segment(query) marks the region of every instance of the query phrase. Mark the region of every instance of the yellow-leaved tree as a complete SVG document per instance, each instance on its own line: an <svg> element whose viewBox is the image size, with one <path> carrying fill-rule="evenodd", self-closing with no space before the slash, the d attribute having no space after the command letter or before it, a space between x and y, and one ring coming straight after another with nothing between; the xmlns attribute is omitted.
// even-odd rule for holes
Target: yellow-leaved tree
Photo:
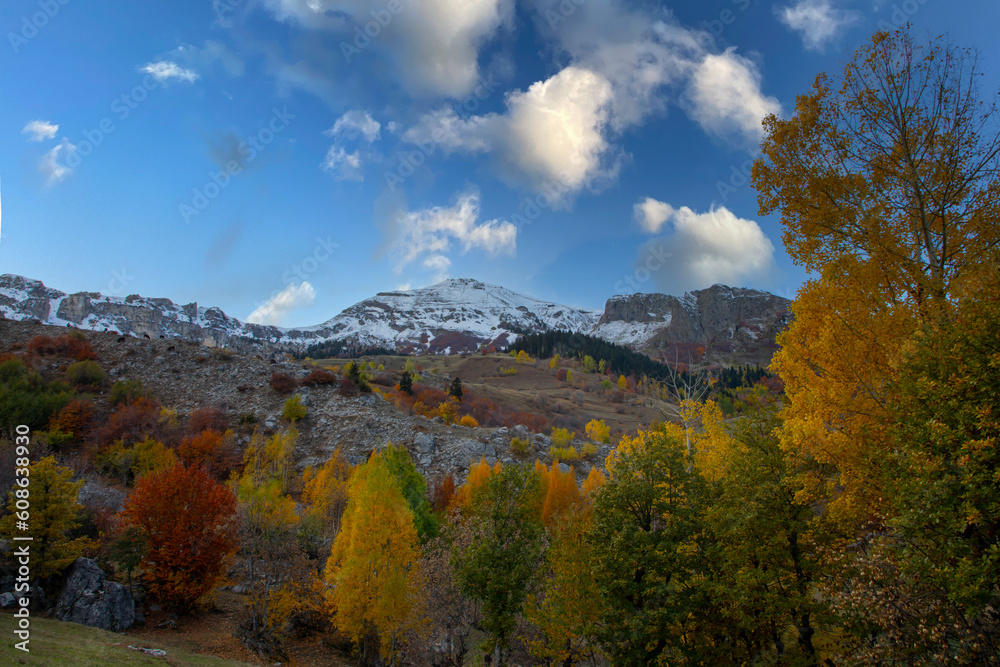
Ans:
<svg viewBox="0 0 1000 667"><path fill-rule="evenodd" d="M399 664L401 644L404 633L417 627L423 614L413 588L413 573L420 555L413 514L404 496L397 477L391 472L381 454L376 453L364 464L355 469L349 484L347 506L325 570L325 580L330 587L328 599L334 612L334 624L359 646L364 663Z"/></svg>
<svg viewBox="0 0 1000 667"><path fill-rule="evenodd" d="M838 82L820 74L809 93L798 97L792 118L769 117L764 121L766 135L752 173L762 214L780 213L788 255L818 276L801 290L793 306L794 320L779 340L781 348L772 362L785 384L787 398L781 433L782 447L798 457L803 498L823 503L846 527L880 519L887 505L880 483L885 452L891 449L890 389L899 351L921 323L944 316L952 309L955 291L1000 242L1000 137L995 106L981 101L975 55L952 47L942 38L919 46L905 29L893 33L879 32L853 55Z"/></svg>

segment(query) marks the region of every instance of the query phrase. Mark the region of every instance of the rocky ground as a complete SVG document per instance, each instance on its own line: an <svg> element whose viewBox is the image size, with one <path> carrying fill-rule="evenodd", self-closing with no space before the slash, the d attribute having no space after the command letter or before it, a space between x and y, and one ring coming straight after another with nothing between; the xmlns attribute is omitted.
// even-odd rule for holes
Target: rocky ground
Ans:
<svg viewBox="0 0 1000 667"><path fill-rule="evenodd" d="M280 414L290 394L278 394L267 384L273 372L284 372L299 380L316 367L308 363L277 360L167 339L157 340L84 332L97 354L97 359L107 373L109 382L137 379L165 407L176 409L181 416L203 406L219 406L228 412L244 445L255 427L268 434L288 427ZM297 448L297 467L322 464L339 448L350 463L363 462L373 450L390 442L408 447L420 471L430 480L451 472L461 481L470 464L484 456L488 462L516 460L509 448L511 437L532 438L533 450L526 458L547 461L551 440L544 434L530 434L526 428L470 428L452 425L399 410L376 393L357 396L341 396L333 385L297 388L296 392L308 409L307 417L297 424L300 435ZM67 330L28 322L0 321L0 350L25 345L36 335L59 336ZM610 448L603 445L591 460L578 462L575 469L582 477L594 463L602 463ZM42 372L57 373L65 362L49 362ZM96 405L107 408L107 388L94 398ZM445 386L451 377L442 375L433 380Z"/></svg>

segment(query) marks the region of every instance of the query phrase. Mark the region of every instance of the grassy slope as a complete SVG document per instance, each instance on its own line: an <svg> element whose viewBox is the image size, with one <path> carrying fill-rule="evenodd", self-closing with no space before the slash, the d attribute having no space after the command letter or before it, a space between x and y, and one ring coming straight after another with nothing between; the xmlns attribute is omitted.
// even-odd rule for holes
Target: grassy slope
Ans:
<svg viewBox="0 0 1000 667"><path fill-rule="evenodd" d="M142 641L137 638L103 631L76 624L35 617L31 617L31 639L28 654L14 648L14 644L19 641L14 634L16 618L6 613L0 616L0 665L37 665L65 667L111 667L140 665L203 666L207 667L240 666L251 667L246 663L222 659L188 652L167 644ZM129 649L128 645L163 649L168 653L165 659Z"/></svg>

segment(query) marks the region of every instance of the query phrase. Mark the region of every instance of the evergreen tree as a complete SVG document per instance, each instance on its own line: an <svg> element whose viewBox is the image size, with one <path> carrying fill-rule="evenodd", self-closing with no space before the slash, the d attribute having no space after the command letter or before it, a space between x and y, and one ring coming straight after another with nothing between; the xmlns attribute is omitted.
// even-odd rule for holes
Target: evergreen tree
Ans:
<svg viewBox="0 0 1000 667"><path fill-rule="evenodd" d="M459 377L455 377L451 383L448 391L448 395L453 397L460 401L462 400L463 390L461 381Z"/></svg>

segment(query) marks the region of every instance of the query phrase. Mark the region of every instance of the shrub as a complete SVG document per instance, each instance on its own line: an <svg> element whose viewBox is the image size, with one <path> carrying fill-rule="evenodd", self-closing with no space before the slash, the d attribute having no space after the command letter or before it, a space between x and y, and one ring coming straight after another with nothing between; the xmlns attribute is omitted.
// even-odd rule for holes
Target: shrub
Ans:
<svg viewBox="0 0 1000 667"><path fill-rule="evenodd" d="M69 386L64 383L58 382L48 383L35 371L29 369L22 358L10 358L0 362L0 429L6 431L20 424L24 424L35 430L43 430L49 422L53 414L66 405L70 398Z"/></svg>
<svg viewBox="0 0 1000 667"><path fill-rule="evenodd" d="M87 401L79 399L73 399L53 416L49 425L51 431L55 431L70 435L72 439L82 439L89 433L93 426L94 416L93 406ZM50 438L50 444L55 444Z"/></svg>
<svg viewBox="0 0 1000 667"><path fill-rule="evenodd" d="M598 450L597 444L591 443L586 443L582 448L580 452L582 457L587 458L592 456L596 454Z"/></svg>
<svg viewBox="0 0 1000 667"><path fill-rule="evenodd" d="M568 369L563 367L559 367L556 372L556 377L557 381L564 382L567 380L568 373Z"/></svg>
<svg viewBox="0 0 1000 667"><path fill-rule="evenodd" d="M515 437L511 439L510 447L512 452L519 456L524 456L531 452L531 441Z"/></svg>
<svg viewBox="0 0 1000 667"><path fill-rule="evenodd" d="M145 393L140 380L118 380L113 384L109 398L111 405L119 405L134 402L144 397Z"/></svg>
<svg viewBox="0 0 1000 667"><path fill-rule="evenodd" d="M53 338L43 335L37 336L28 343L27 354L33 356L48 356L67 357L79 360L85 360L94 359L96 356L91 346L81 332L72 332L74 333Z"/></svg>
<svg viewBox="0 0 1000 667"><path fill-rule="evenodd" d="M339 391L340 395L345 396L354 396L359 395L360 391L356 383L346 376L340 380Z"/></svg>
<svg viewBox="0 0 1000 667"><path fill-rule="evenodd" d="M291 393L297 387L297 383L291 375L283 372L275 371L272 375L268 382L270 386L276 393L283 394Z"/></svg>
<svg viewBox="0 0 1000 667"><path fill-rule="evenodd" d="M503 376L512 376L518 374L518 367L511 367L509 368L501 368L499 373Z"/></svg>
<svg viewBox="0 0 1000 667"><path fill-rule="evenodd" d="M587 437L594 441L607 444L610 443L610 429L603 420L591 420L586 426L585 430Z"/></svg>
<svg viewBox="0 0 1000 667"><path fill-rule="evenodd" d="M574 438L575 434L565 428L554 427L551 432L551 437L553 445L557 447L566 447Z"/></svg>
<svg viewBox="0 0 1000 667"><path fill-rule="evenodd" d="M177 448L177 453L181 461L188 467L205 467L214 478L222 480L238 465L239 457L235 450L234 434L230 431L221 432L210 428L196 435L184 438Z"/></svg>
<svg viewBox="0 0 1000 667"><path fill-rule="evenodd" d="M460 425L471 428L475 428L479 426L478 422L475 418L470 415L463 415L459 421Z"/></svg>
<svg viewBox="0 0 1000 667"><path fill-rule="evenodd" d="M437 413L446 424L452 424L458 422L459 402L452 396L445 401L439 404L437 409Z"/></svg>
<svg viewBox="0 0 1000 667"><path fill-rule="evenodd" d="M603 390L607 391L613 389L615 385L612 381L606 379L601 382L601 386Z"/></svg>
<svg viewBox="0 0 1000 667"><path fill-rule="evenodd" d="M285 402L282 414L285 419L291 423L294 423L306 417L307 413L307 408L302 404L301 399L298 395L294 395Z"/></svg>
<svg viewBox="0 0 1000 667"><path fill-rule="evenodd" d="M227 430L229 426L229 417L225 409L219 406L203 406L192 411L188 419L188 431L193 434L200 433L207 430L212 430L223 432Z"/></svg>
<svg viewBox="0 0 1000 667"><path fill-rule="evenodd" d="M310 387L324 385L331 385L337 382L337 376L328 370L319 368L311 371L306 377L301 380L299 384Z"/></svg>
<svg viewBox="0 0 1000 667"><path fill-rule="evenodd" d="M554 447L551 448L550 453L553 459L565 462L571 462L576 461L580 458L574 446L566 447Z"/></svg>
<svg viewBox="0 0 1000 667"><path fill-rule="evenodd" d="M119 406L111 415L106 423L99 432L99 443L106 445L122 439L127 446L137 442L156 432L159 423L160 409L158 405L148 399L141 398L133 402Z"/></svg>
<svg viewBox="0 0 1000 667"><path fill-rule="evenodd" d="M579 406L582 406L585 400L585 396L584 392L580 390L576 390L572 395L572 399L575 404Z"/></svg>
<svg viewBox="0 0 1000 667"><path fill-rule="evenodd" d="M252 425L258 422L256 414L252 411L240 415L238 422L241 425Z"/></svg>
<svg viewBox="0 0 1000 667"><path fill-rule="evenodd" d="M105 379L105 373L98 363L92 360L82 360L70 364L66 370L67 379L74 384L78 386L98 386L104 383Z"/></svg>
<svg viewBox="0 0 1000 667"><path fill-rule="evenodd" d="M128 447L121 441L116 442L95 457L95 463L101 472L118 476L124 484L129 485L144 475L176 465L178 458L174 451L151 437L147 438Z"/></svg>

